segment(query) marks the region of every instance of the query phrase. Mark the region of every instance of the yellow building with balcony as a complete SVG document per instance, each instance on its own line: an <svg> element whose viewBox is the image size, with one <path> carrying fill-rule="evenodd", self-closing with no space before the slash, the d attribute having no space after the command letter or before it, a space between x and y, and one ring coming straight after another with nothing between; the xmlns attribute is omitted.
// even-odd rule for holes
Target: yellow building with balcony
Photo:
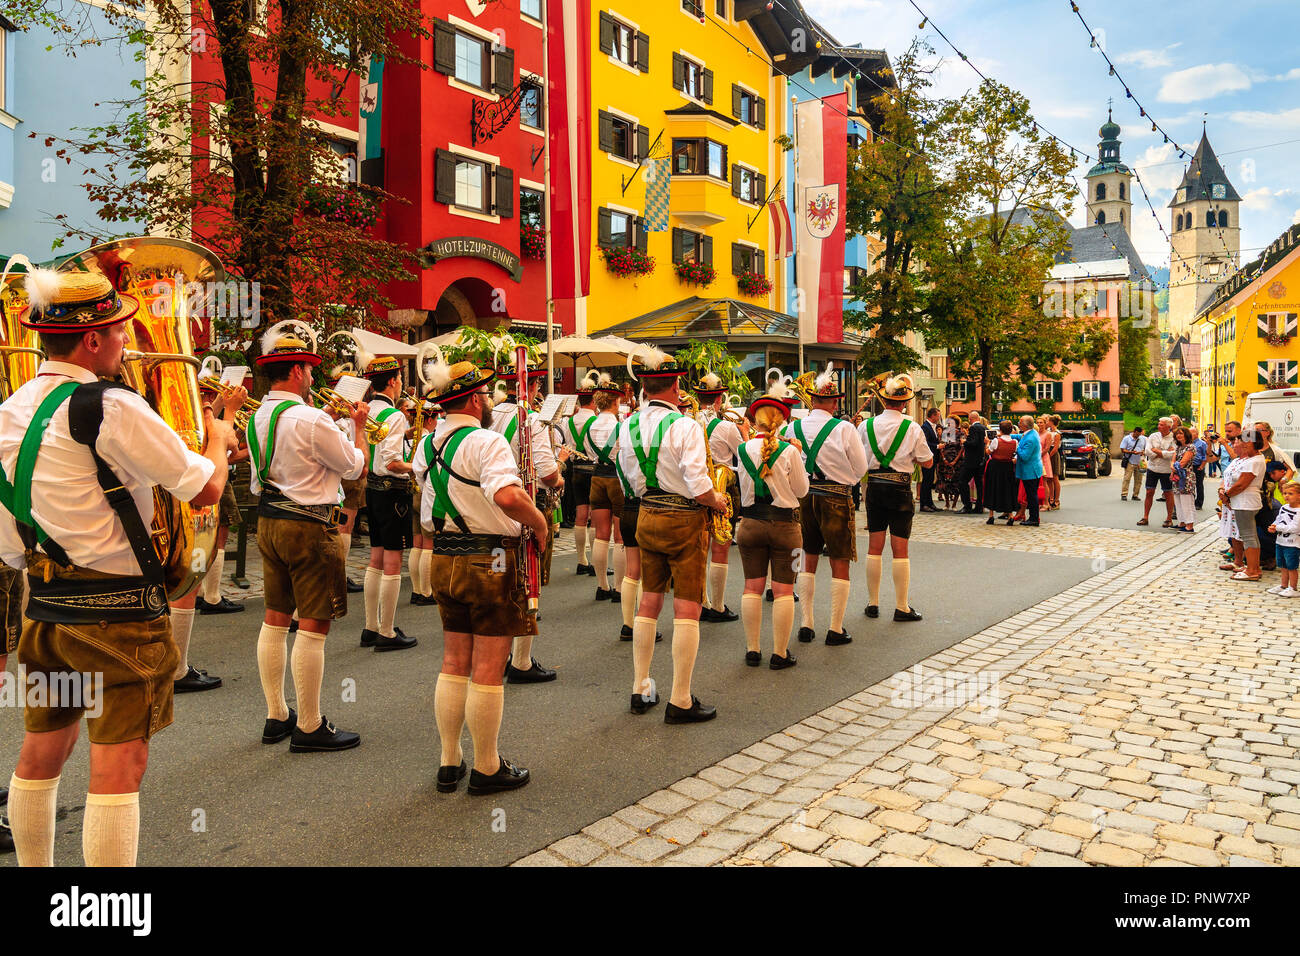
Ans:
<svg viewBox="0 0 1300 956"><path fill-rule="evenodd" d="M1246 397L1253 392L1300 385L1300 344L1296 341L1300 311L1300 225L1292 226L1262 252L1260 257L1236 272L1220 286L1192 323L1191 342L1200 344L1199 369L1194 373L1193 416L1203 429L1211 427L1220 431L1227 421L1241 419Z"/></svg>

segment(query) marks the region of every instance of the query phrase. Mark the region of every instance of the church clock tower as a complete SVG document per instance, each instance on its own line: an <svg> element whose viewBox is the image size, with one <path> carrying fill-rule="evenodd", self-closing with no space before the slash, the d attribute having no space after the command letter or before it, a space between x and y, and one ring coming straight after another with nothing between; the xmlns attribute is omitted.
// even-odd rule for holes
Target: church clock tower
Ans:
<svg viewBox="0 0 1300 956"><path fill-rule="evenodd" d="M1131 170L1120 161L1120 126L1114 123L1108 112L1108 121L1099 129L1098 161L1087 174L1087 214L1089 226L1100 225L1123 230L1131 235L1132 204L1131 193L1132 179Z"/></svg>
<svg viewBox="0 0 1300 956"><path fill-rule="evenodd" d="M1171 203L1171 250L1169 292L1169 320L1171 333L1176 335L1188 330L1195 317L1217 287L1240 266L1240 233L1239 210L1241 198L1227 177L1203 131L1200 142Z"/></svg>

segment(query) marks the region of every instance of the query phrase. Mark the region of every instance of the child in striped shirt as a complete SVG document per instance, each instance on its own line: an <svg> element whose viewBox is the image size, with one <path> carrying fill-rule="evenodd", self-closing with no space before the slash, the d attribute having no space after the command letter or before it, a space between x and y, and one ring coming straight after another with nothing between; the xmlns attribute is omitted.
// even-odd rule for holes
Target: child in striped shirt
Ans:
<svg viewBox="0 0 1300 956"><path fill-rule="evenodd" d="M1297 579L1300 575L1300 509L1300 482L1292 480L1285 483L1282 490L1286 503L1280 507L1268 531L1276 535L1275 553L1277 567L1281 573L1281 584L1268 590L1283 597L1295 597L1300 593L1297 589Z"/></svg>

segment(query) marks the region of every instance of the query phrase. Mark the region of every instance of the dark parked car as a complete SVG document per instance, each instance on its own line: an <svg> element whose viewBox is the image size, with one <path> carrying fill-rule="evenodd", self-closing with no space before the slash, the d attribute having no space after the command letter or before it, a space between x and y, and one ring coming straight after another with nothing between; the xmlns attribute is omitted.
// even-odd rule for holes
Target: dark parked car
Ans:
<svg viewBox="0 0 1300 956"><path fill-rule="evenodd" d="M1103 476L1110 475L1112 466L1108 448L1094 431L1061 430L1061 450L1067 474L1070 470L1086 472L1088 478L1097 478L1099 474Z"/></svg>

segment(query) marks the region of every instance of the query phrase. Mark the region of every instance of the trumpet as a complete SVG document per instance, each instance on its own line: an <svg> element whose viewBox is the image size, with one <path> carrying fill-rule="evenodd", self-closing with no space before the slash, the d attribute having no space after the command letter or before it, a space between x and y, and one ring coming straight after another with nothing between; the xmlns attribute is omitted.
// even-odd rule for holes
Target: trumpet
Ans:
<svg viewBox="0 0 1300 956"><path fill-rule="evenodd" d="M261 402L248 395L241 407L235 414L235 423L240 430L246 431L251 418L261 406ZM216 392L228 400L236 388L214 376L206 376L199 379L199 384Z"/></svg>
<svg viewBox="0 0 1300 956"><path fill-rule="evenodd" d="M321 408L331 411L340 416L351 417L357 407L331 388L323 386L312 390L311 395ZM368 416L365 426L365 437L368 444L377 445L389 435L390 427Z"/></svg>

